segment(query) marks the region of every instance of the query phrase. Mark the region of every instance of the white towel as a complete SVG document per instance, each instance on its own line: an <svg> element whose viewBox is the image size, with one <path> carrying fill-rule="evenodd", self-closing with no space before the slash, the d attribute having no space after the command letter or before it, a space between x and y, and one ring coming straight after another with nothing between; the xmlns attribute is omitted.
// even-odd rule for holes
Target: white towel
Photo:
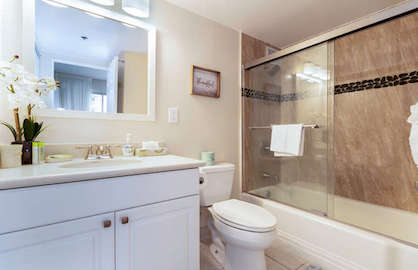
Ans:
<svg viewBox="0 0 418 270"><path fill-rule="evenodd" d="M409 140L411 151L412 156L414 161L418 168L418 103L410 107L411 113L411 114L409 118L408 117L408 122L412 124L411 129Z"/></svg>
<svg viewBox="0 0 418 270"><path fill-rule="evenodd" d="M271 138L270 150L274 152L274 156L278 157L283 156L302 156L304 151L304 131L303 124L296 124L292 125L274 125L271 127L272 131Z"/></svg>

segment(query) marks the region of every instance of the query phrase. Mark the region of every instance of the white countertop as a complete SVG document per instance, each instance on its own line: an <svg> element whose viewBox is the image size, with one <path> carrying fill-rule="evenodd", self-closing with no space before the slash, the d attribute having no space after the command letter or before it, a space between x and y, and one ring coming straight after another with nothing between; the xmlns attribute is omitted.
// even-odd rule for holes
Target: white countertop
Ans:
<svg viewBox="0 0 418 270"><path fill-rule="evenodd" d="M61 167L73 164L77 164L85 160L78 159L68 162L48 164L22 166L18 168L4 169L0 169L0 190L35 186L73 182L107 178L160 172L197 168L205 165L205 163L199 160L170 155L163 156L146 157L128 158L130 160L136 160L139 162L123 164L112 165L104 167L88 168L65 168ZM114 160L122 160L126 158L116 156Z"/></svg>

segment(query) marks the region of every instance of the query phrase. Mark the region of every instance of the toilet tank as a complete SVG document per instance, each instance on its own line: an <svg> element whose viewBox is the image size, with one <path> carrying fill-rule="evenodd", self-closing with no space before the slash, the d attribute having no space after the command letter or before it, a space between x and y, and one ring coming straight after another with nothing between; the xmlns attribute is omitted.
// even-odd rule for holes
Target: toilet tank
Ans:
<svg viewBox="0 0 418 270"><path fill-rule="evenodd" d="M234 176L235 165L228 163L220 163L215 165L202 167L199 168L200 176L199 183L200 181L200 206L210 206L215 203L221 201L228 200L231 195Z"/></svg>

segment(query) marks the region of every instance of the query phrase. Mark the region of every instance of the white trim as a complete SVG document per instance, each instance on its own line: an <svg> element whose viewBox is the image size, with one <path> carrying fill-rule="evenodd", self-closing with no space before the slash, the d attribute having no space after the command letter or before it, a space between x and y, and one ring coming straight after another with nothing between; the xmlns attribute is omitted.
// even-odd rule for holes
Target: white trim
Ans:
<svg viewBox="0 0 418 270"><path fill-rule="evenodd" d="M73 61L63 60L59 58L55 58L55 56L52 60L52 61L54 68L54 73L55 71L55 64L57 63L69 65L78 66L93 69L107 71L107 70L105 67L97 65L92 65L79 62Z"/></svg>
<svg viewBox="0 0 418 270"><path fill-rule="evenodd" d="M143 114L107 113L99 113L79 111L61 111L50 109L41 109L37 110L37 114L41 117L62 118L89 119L121 120L136 121L156 121L156 53L157 31L154 26L120 12L113 11L109 9L79 0L52 0L52 1L78 9L108 18L122 23L126 23L148 31L148 75L147 114ZM24 50L25 51L24 55L30 55L34 58L32 50L25 47ZM24 17L23 21L35 20L34 16L35 12L32 12L33 16ZM29 41L29 35L34 36L34 33L28 33L24 32L24 40ZM31 39L34 45L34 38ZM33 0L33 10L35 1Z"/></svg>

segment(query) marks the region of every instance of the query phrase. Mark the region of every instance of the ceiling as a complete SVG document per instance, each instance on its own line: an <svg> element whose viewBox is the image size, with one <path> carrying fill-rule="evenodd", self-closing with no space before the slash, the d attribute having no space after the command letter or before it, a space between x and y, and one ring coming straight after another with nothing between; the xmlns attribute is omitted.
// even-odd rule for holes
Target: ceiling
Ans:
<svg viewBox="0 0 418 270"><path fill-rule="evenodd" d="M232 28L241 31L278 47L283 48L290 45L354 20L387 7L403 1L404 0L165 0L171 3Z"/></svg>
<svg viewBox="0 0 418 270"><path fill-rule="evenodd" d="M35 23L36 47L41 54L46 53L55 56L70 56L75 59L85 59L87 63L94 63L99 66L106 66L114 57L119 55L121 51L142 52L146 52L148 45L147 31L139 28L132 28L115 21L109 19L93 17L79 10L72 8L61 8L51 6L42 1L37 0L35 11ZM83 41L82 36L88 37Z"/></svg>

